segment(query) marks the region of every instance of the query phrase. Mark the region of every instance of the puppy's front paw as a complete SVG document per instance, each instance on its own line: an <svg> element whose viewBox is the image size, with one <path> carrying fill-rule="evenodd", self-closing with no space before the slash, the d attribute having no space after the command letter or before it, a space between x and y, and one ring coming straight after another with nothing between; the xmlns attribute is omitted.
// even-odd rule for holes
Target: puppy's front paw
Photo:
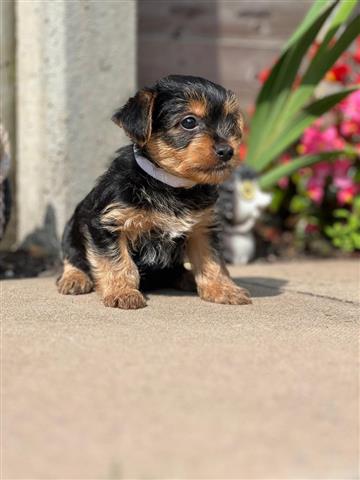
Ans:
<svg viewBox="0 0 360 480"><path fill-rule="evenodd" d="M245 305L253 303L247 290L232 284L213 283L208 285L205 287L199 288L199 294L202 299L210 302L222 304L241 305Z"/></svg>
<svg viewBox="0 0 360 480"><path fill-rule="evenodd" d="M76 295L90 293L93 289L93 283L89 277L83 272L75 270L71 272L65 272L57 281L57 288L59 293L66 295Z"/></svg>
<svg viewBox="0 0 360 480"><path fill-rule="evenodd" d="M144 297L141 292L135 289L129 289L131 290L126 290L113 294L109 294L103 297L103 301L104 305L108 307L118 308L125 309L137 309L142 308L146 306L146 301Z"/></svg>

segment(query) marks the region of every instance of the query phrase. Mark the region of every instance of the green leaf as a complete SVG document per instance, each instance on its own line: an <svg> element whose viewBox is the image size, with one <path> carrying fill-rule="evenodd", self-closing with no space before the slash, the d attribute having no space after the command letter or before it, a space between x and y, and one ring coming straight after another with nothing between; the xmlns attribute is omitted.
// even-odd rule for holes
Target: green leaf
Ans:
<svg viewBox="0 0 360 480"><path fill-rule="evenodd" d="M351 234L351 236L353 244L356 249L360 249L360 234L355 232Z"/></svg>
<svg viewBox="0 0 360 480"><path fill-rule="evenodd" d="M334 228L335 233L339 235L343 235L344 233L344 226L343 224L339 222L335 222L333 226Z"/></svg>
<svg viewBox="0 0 360 480"><path fill-rule="evenodd" d="M312 3L310 8L307 12L303 20L296 30L285 45L283 50L288 50L292 45L298 41L298 40L319 15L327 8L332 5L336 3L334 0L324 0L320 1L318 0Z"/></svg>
<svg viewBox="0 0 360 480"><path fill-rule="evenodd" d="M350 213L348 210L344 209L338 209L334 211L334 217L336 218L340 218L347 219L349 217Z"/></svg>
<svg viewBox="0 0 360 480"><path fill-rule="evenodd" d="M350 45L356 38L359 34L360 28L360 16L355 17L345 28L343 33L331 49L325 50L328 44L335 32L343 23L346 18L354 7L354 1L349 1L342 4L343 8L339 11L342 15L335 15L336 22L329 30L317 53L312 60L302 79L301 83L297 89L292 93L286 106L283 111L279 120L280 126L287 122L309 99L313 94L316 87L340 56Z"/></svg>
<svg viewBox="0 0 360 480"><path fill-rule="evenodd" d="M334 63L359 35L360 29L360 16L359 14L354 17L344 29L341 35L334 45L323 55L319 55L316 62L312 67L308 74L304 76L303 81L304 83L308 82L312 75L314 75L316 79L321 79Z"/></svg>
<svg viewBox="0 0 360 480"><path fill-rule="evenodd" d="M359 215L359 222L360 220L360 196L356 197L355 196L354 203L354 213L356 216Z"/></svg>
<svg viewBox="0 0 360 480"><path fill-rule="evenodd" d="M294 195L290 202L289 209L292 213L299 213L303 212L308 208L311 203L310 199L307 197L299 195Z"/></svg>
<svg viewBox="0 0 360 480"><path fill-rule="evenodd" d="M355 230L359 225L358 224L358 219L354 216L356 215L350 215L348 221L348 225L351 230Z"/></svg>
<svg viewBox="0 0 360 480"><path fill-rule="evenodd" d="M325 231L326 235L330 236L328 237L333 237L334 235L334 230L332 226L327 226L326 228L325 226Z"/></svg>
<svg viewBox="0 0 360 480"><path fill-rule="evenodd" d="M343 250L349 253L352 253L354 251L354 247L350 239L349 238L345 238L344 240L343 247L342 245Z"/></svg>
<svg viewBox="0 0 360 480"><path fill-rule="evenodd" d="M337 3L336 8L333 13L330 19L329 25L327 27L327 31L324 37L316 56L315 57L321 56L323 51L329 44L332 39L340 27L344 26L346 21L357 4L359 0L342 0Z"/></svg>
<svg viewBox="0 0 360 480"><path fill-rule="evenodd" d="M264 169L267 165L296 141L297 141L306 128L310 126L317 118L325 113L351 93L359 89L360 88L355 86L340 91L334 94L326 96L312 103L296 116L294 120L288 125L284 131L280 132L278 136L274 138L272 143L261 156L253 167L255 170L260 171ZM247 158L245 163L248 163Z"/></svg>
<svg viewBox="0 0 360 480"><path fill-rule="evenodd" d="M272 195L272 200L269 208L272 213L277 213L282 203L285 196L285 191L280 189L275 189L275 190Z"/></svg>
<svg viewBox="0 0 360 480"><path fill-rule="evenodd" d="M274 167L268 172L259 177L259 184L261 188L266 189L271 187L276 184L278 180L282 178L290 175L301 168L304 168L325 160L329 161L338 158L345 153L344 150L333 150L335 151L323 152L312 155L307 155L295 158L288 163L280 165Z"/></svg>
<svg viewBox="0 0 360 480"><path fill-rule="evenodd" d="M341 239L337 237L336 236L333 240L333 243L335 246L340 248L343 247L343 243Z"/></svg>
<svg viewBox="0 0 360 480"><path fill-rule="evenodd" d="M272 70L267 80L264 84L257 99L255 113L251 123L251 132L249 140L249 148L247 162L250 166L255 167L257 158L259 155L259 150L262 146L262 139L267 138L275 127L274 122L280 113L289 94L302 60L316 36L336 4L332 2L323 10L324 2L318 1L322 6L317 5L316 10L316 14L312 14L306 21L304 26L300 26L295 36L295 40L291 40Z"/></svg>
<svg viewBox="0 0 360 480"><path fill-rule="evenodd" d="M326 73L357 36L360 30L360 15L356 16L346 25L349 16L357 4L356 0L329 1L317 0L313 4L305 18L285 46L281 56L274 66L257 99L255 113L251 122L248 153L246 163L258 171L262 170L285 148L278 145L270 160L269 155L277 141L290 145L295 140L284 139L284 131L289 131L289 125L294 127L292 133L296 138L294 125L297 121L299 111L313 94L316 87ZM293 90L293 84L308 49L323 26L325 30L324 37L317 53L310 63L304 75L300 86ZM331 47L331 41L341 28L341 34Z"/></svg>

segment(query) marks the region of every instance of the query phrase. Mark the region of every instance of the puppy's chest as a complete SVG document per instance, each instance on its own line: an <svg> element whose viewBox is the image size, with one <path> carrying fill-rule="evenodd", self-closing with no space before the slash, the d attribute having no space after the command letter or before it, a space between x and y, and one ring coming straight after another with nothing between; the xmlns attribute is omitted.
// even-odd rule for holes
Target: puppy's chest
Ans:
<svg viewBox="0 0 360 480"><path fill-rule="evenodd" d="M170 266L177 263L180 263L184 256L186 240L185 234L155 230L139 235L134 243L130 243L129 248L132 256L136 264L140 267L162 268Z"/></svg>
<svg viewBox="0 0 360 480"><path fill-rule="evenodd" d="M201 215L197 215L193 213L185 213L178 216L166 214L156 214L152 216L149 221L149 225L144 225L144 230L140 229L141 233L140 236L145 236L149 235L160 239L161 238L166 242L170 241L170 242L180 238L184 238L190 235L193 230L198 226L201 221Z"/></svg>
<svg viewBox="0 0 360 480"><path fill-rule="evenodd" d="M169 212L141 209L130 207L110 206L104 214L102 218L102 223L108 230L122 234L126 236L128 240L130 249L136 258L138 263L149 265L167 266L175 261L178 255L182 255L186 239L194 230L202 225L208 225L211 212L207 210L197 211L185 211L181 214L177 215L169 210Z"/></svg>

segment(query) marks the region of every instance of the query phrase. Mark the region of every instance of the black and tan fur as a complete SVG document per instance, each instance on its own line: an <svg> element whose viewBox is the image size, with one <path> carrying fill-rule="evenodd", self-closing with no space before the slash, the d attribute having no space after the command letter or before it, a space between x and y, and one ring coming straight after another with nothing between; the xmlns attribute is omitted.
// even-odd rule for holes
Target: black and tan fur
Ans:
<svg viewBox="0 0 360 480"><path fill-rule="evenodd" d="M57 283L59 292L63 294L79 294L97 290L106 306L129 309L145 307L147 301L141 292L145 289L169 287L191 290L196 288L201 298L207 301L226 304L247 304L251 302L247 291L237 286L230 278L218 249L214 213L214 206L217 199L217 185L227 179L234 167L238 165L238 149L242 133L242 120L237 99L232 92L201 78L185 76L170 76L159 81L155 86L140 91L115 113L113 120L121 126L148 159L171 174L191 180L196 184L190 188L174 188L153 178L143 171L135 161L132 144L121 149L106 173L100 178L94 188L77 207L64 232L62 245L64 260L64 271ZM187 258L192 268L191 272L183 267ZM196 127L188 129L189 122Z"/></svg>

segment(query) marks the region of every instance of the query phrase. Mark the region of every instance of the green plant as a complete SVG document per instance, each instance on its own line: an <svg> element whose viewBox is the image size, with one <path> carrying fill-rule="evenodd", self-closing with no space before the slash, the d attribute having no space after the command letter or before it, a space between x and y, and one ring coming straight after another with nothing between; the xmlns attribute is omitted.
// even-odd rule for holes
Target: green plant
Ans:
<svg viewBox="0 0 360 480"><path fill-rule="evenodd" d="M337 209L333 212L333 216L339 221L335 221L333 225L326 227L325 232L331 239L334 246L345 252L353 252L356 250L360 250L360 197L354 200L352 211L345 209Z"/></svg>
<svg viewBox="0 0 360 480"><path fill-rule="evenodd" d="M338 158L340 153L346 156L356 154L350 145L343 150L323 152L313 155L306 155L294 158L291 162L285 165L274 165L279 155L296 142L307 127L319 117L330 110L350 93L358 89L358 86L348 87L318 99L313 99L316 88L327 72L358 35L360 28L360 15L349 18L358 0L315 0L303 21L287 43L265 82L257 98L254 115L251 120L248 147L245 163L261 174L260 185L264 188L270 187L285 175L290 175L297 170L324 160ZM307 52L317 38L318 47L317 51L308 64L306 64ZM318 40L320 31L322 40Z"/></svg>
<svg viewBox="0 0 360 480"><path fill-rule="evenodd" d="M302 168L308 167L322 161L330 161L335 160L341 156L344 156L348 158L356 158L358 154L355 149L349 146L349 147L343 150L336 150L324 152L318 152L315 154L306 155L294 158L288 163L277 165L262 175L259 182L262 188L266 189L276 184L278 180L284 177L292 175L295 172Z"/></svg>

